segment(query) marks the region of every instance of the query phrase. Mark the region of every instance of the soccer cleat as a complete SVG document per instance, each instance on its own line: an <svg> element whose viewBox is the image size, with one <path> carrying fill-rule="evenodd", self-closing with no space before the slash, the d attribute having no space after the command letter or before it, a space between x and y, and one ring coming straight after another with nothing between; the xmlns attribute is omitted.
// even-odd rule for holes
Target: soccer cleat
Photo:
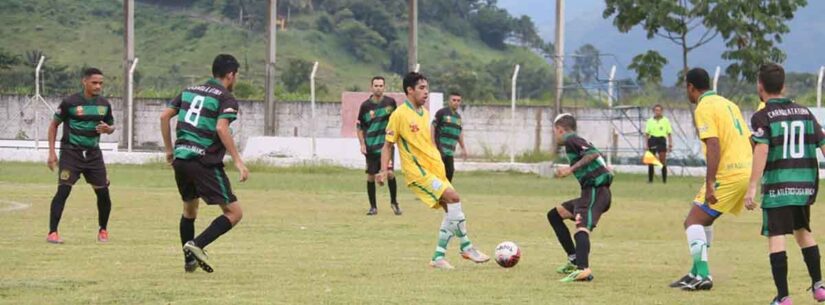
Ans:
<svg viewBox="0 0 825 305"><path fill-rule="evenodd" d="M393 203L392 202L391 207L395 215L399 216L403 214L403 212L400 208L398 204L399 203Z"/></svg>
<svg viewBox="0 0 825 305"><path fill-rule="evenodd" d="M594 277L593 278L592 272L590 268L584 269L577 269L560 280L560 282L567 282L588 281L592 281Z"/></svg>
<svg viewBox="0 0 825 305"><path fill-rule="evenodd" d="M188 241L183 247L184 254L194 257L201 269L202 269L208 273L212 273L214 270L210 263L208 261L208 257L205 251L201 248L196 245L193 241Z"/></svg>
<svg viewBox="0 0 825 305"><path fill-rule="evenodd" d="M48 234L47 239L46 239L48 243L59 244L65 243L64 242L59 236L58 232L56 231Z"/></svg>
<svg viewBox="0 0 825 305"><path fill-rule="evenodd" d="M192 260L186 261L184 266L185 270L185 272L190 273L195 272L198 268L199 265L197 260L193 259Z"/></svg>
<svg viewBox="0 0 825 305"><path fill-rule="evenodd" d="M97 240L100 242L108 242L109 238L108 237L108 231L105 229L101 229L98 233Z"/></svg>
<svg viewBox="0 0 825 305"><path fill-rule="evenodd" d="M713 283L711 278L704 279L700 277L695 277L689 281L684 283L681 289L687 291L711 290L713 286Z"/></svg>
<svg viewBox="0 0 825 305"><path fill-rule="evenodd" d="M793 304L790 297L788 296L785 297L781 299L777 298L775 298L771 303L771 305L791 305Z"/></svg>
<svg viewBox="0 0 825 305"><path fill-rule="evenodd" d="M819 281L813 285L809 290L812 290L812 294L815 301L820 302L825 302L825 284L822 283L822 281Z"/></svg>
<svg viewBox="0 0 825 305"><path fill-rule="evenodd" d="M563 265L557 268L556 272L560 274L569 274L578 270L576 264L575 266L572 262L568 261Z"/></svg>
<svg viewBox="0 0 825 305"><path fill-rule="evenodd" d="M365 214L368 216L372 216L377 214L377 209L375 208L370 208L368 212Z"/></svg>
<svg viewBox="0 0 825 305"><path fill-rule="evenodd" d="M463 251L460 253L463 258L470 260L476 263L484 263L490 260L490 257L482 253L473 247L471 247L465 251Z"/></svg>
<svg viewBox="0 0 825 305"><path fill-rule="evenodd" d="M444 258L440 258L438 259L430 262L429 264L432 268L446 270L451 270L455 268L448 262Z"/></svg>
<svg viewBox="0 0 825 305"><path fill-rule="evenodd" d="M673 282L668 286L671 288L681 288L687 283L693 280L694 278L691 274L687 274L678 280Z"/></svg>

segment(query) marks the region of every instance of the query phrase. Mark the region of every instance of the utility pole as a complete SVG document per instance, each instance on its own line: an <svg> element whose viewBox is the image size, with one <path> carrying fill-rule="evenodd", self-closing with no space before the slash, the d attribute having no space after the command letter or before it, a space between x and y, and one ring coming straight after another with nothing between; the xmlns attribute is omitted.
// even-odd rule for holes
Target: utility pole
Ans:
<svg viewBox="0 0 825 305"><path fill-rule="evenodd" d="M123 70L124 79L123 87L124 91L122 104L123 122L121 126L129 126L134 119L131 115L134 109L129 109L129 103L132 99L132 93L129 87L130 79L130 70L133 64L135 56L134 51L134 0L123 0L124 18L124 47ZM131 137L133 132L130 130L121 131L121 144L131 143L130 135Z"/></svg>
<svg viewBox="0 0 825 305"><path fill-rule="evenodd" d="M555 54L554 58L556 70L556 86L555 105L553 117L554 120L561 112L561 101L563 93L564 61L564 0L556 0L556 18L555 41ZM551 153L554 154L558 151L554 132L551 142L552 144L552 149Z"/></svg>
<svg viewBox="0 0 825 305"><path fill-rule="evenodd" d="M408 17L409 15L408 25L409 29L408 34L408 71L415 71L416 64L418 63L418 51L417 53L418 45L418 0L408 0Z"/></svg>
<svg viewBox="0 0 825 305"><path fill-rule="evenodd" d="M267 10L267 48L265 72L265 102L266 106L265 119L265 135L274 136L277 131L277 124L275 112L276 111L274 93L274 78L276 58L277 4L277 0L269 0Z"/></svg>

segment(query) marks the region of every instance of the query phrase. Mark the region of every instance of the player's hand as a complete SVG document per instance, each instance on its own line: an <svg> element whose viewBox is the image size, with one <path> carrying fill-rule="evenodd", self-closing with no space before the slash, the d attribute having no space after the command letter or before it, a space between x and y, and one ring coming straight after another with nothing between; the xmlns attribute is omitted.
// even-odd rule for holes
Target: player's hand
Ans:
<svg viewBox="0 0 825 305"><path fill-rule="evenodd" d="M360 151L362 155L366 155L367 154L367 150L365 145L360 145Z"/></svg>
<svg viewBox="0 0 825 305"><path fill-rule="evenodd" d="M249 177L249 171L242 161L235 161L235 166L239 173L240 178L240 182L245 182Z"/></svg>
<svg viewBox="0 0 825 305"><path fill-rule="evenodd" d="M715 195L715 183L711 184L707 184L706 187L705 198L705 202L712 205L718 202L718 201Z"/></svg>
<svg viewBox="0 0 825 305"><path fill-rule="evenodd" d="M465 161L468 159L468 153L466 149L462 149L461 154L462 159Z"/></svg>
<svg viewBox="0 0 825 305"><path fill-rule="evenodd" d="M381 170L375 177L376 181L379 186L383 186L385 180L387 176L387 171L385 170Z"/></svg>
<svg viewBox="0 0 825 305"><path fill-rule="evenodd" d="M173 150L168 149L165 151L165 155L167 163L171 165L173 163L174 159L174 154Z"/></svg>
<svg viewBox="0 0 825 305"><path fill-rule="evenodd" d="M673 146L672 145L668 145L668 152L672 152L673 148Z"/></svg>
<svg viewBox="0 0 825 305"><path fill-rule="evenodd" d="M563 178L569 176L572 172L569 167L563 167L561 168L557 168L555 172L555 176L558 178Z"/></svg>
<svg viewBox="0 0 825 305"><path fill-rule="evenodd" d="M95 128L96 131L100 134L111 134L113 131L114 130L112 126L109 125L102 121L100 121L98 125Z"/></svg>
<svg viewBox="0 0 825 305"><path fill-rule="evenodd" d="M52 151L50 151L47 160L47 165L50 170L53 171L56 167L58 160L56 153Z"/></svg>
<svg viewBox="0 0 825 305"><path fill-rule="evenodd" d="M756 202L754 201L756 190L757 189L749 187L744 198L744 203L745 207L749 210L754 210L756 207Z"/></svg>

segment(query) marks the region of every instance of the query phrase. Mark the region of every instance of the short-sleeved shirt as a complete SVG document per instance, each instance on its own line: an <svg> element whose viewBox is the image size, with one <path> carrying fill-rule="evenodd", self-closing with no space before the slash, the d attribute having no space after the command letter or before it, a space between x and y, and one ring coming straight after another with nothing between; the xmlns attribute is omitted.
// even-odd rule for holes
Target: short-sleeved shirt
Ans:
<svg viewBox="0 0 825 305"><path fill-rule="evenodd" d="M367 148L367 154L380 155L384 144L386 127L390 116L397 107L396 101L388 96L383 96L380 100L376 100L374 96L362 103L359 109L358 117L356 123L356 127L365 133L365 141Z"/></svg>
<svg viewBox="0 0 825 305"><path fill-rule="evenodd" d="M424 177L428 172L447 182L444 165L439 152L432 143L429 112L422 106L417 111L409 101L405 101L390 117L386 130L386 141L397 144L401 162L401 167L407 183L409 184Z"/></svg>
<svg viewBox="0 0 825 305"><path fill-rule="evenodd" d="M765 170L762 179L762 208L773 208L787 206L801 206L813 204L818 190L818 170L817 151L825 142L825 136L820 125L808 108L795 103L789 99L782 98L769 100L765 108L755 113L751 119L751 123L754 130L753 137L754 142L761 144L767 144L769 148Z"/></svg>
<svg viewBox="0 0 825 305"><path fill-rule="evenodd" d="M227 119L230 123L236 119L239 111L239 104L232 94L217 80L213 78L201 85L190 87L185 90L168 104L168 108L178 109L177 136L175 143L174 155L176 159L197 159L205 165L222 165L226 150L217 133L217 123L219 119Z"/></svg>
<svg viewBox="0 0 825 305"><path fill-rule="evenodd" d="M454 156L455 148L459 141L462 130L462 120L460 114L449 107L445 107L436 112L432 125L435 130L436 142L439 152L444 156Z"/></svg>
<svg viewBox="0 0 825 305"><path fill-rule="evenodd" d="M652 137L665 137L672 133L671 125L669 121L666 117L662 117L659 119L651 118L647 120L645 129L645 133Z"/></svg>
<svg viewBox="0 0 825 305"><path fill-rule="evenodd" d="M81 93L77 93L66 98L59 105L53 119L64 124L63 133L61 140L61 149L94 149L99 148L100 135L95 128L100 122L104 122L109 125L113 125L114 121L112 112L111 105L106 99L101 96L95 96L88 99Z"/></svg>
<svg viewBox="0 0 825 305"><path fill-rule="evenodd" d="M700 139L717 138L720 146L720 159L717 172L716 179L739 178L743 176L750 176L752 161L752 147L750 143L751 133L746 124L737 105L712 91L707 91L700 97L695 112L695 120ZM703 140L702 145L703 154L707 155L707 149Z"/></svg>
<svg viewBox="0 0 825 305"><path fill-rule="evenodd" d="M572 172L579 182L582 188L589 187L597 187L611 185L613 176L606 167L604 159L601 155L600 151L588 141L580 137L574 133L568 133L563 135L565 152L568 161L571 166L579 161L584 157L593 154L599 154L598 158Z"/></svg>

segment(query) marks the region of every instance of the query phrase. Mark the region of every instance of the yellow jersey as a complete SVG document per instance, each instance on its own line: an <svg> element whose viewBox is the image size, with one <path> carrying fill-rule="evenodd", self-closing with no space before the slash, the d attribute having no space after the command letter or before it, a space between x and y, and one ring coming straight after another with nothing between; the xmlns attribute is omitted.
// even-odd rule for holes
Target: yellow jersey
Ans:
<svg viewBox="0 0 825 305"><path fill-rule="evenodd" d="M422 107L417 111L409 100L405 100L404 104L394 111L390 117L386 130L385 141L398 144L402 171L405 177L405 183L410 184L430 174L434 175L443 181L447 181L443 162L439 152L432 142L430 124L430 116L428 111Z"/></svg>
<svg viewBox="0 0 825 305"><path fill-rule="evenodd" d="M761 110L766 107L766 103L764 101L760 101L757 107L757 108L756 112L757 111Z"/></svg>
<svg viewBox="0 0 825 305"><path fill-rule="evenodd" d="M750 176L752 161L752 149L750 141L751 133L737 105L712 91L707 91L700 97L695 112L695 120L700 139L718 138L720 147L720 161L716 177L718 181L733 177L738 178ZM707 156L706 144L702 142L703 153Z"/></svg>

